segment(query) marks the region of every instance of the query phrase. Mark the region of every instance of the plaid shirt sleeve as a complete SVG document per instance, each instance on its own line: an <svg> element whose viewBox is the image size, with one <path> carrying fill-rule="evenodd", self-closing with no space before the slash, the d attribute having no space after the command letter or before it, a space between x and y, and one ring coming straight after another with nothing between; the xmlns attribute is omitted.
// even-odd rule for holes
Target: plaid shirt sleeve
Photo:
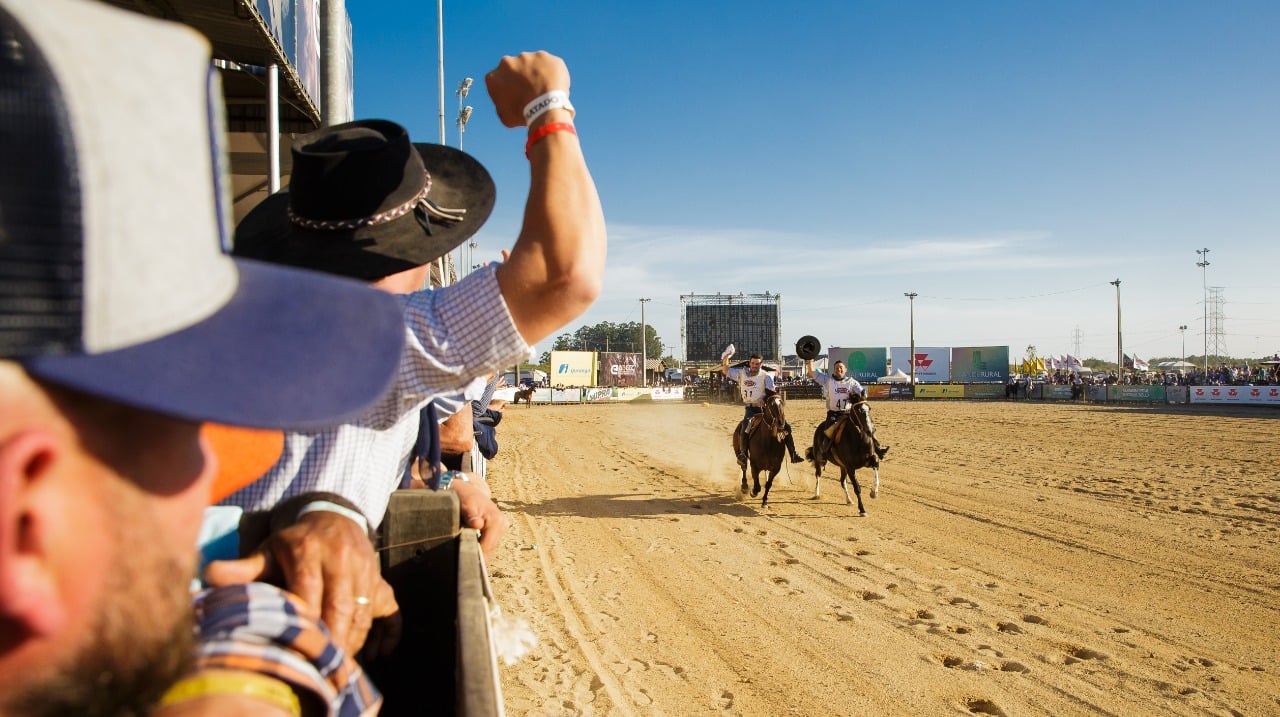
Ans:
<svg viewBox="0 0 1280 717"><path fill-rule="evenodd" d="M383 698L356 662L332 641L317 612L290 593L263 583L249 583L210 589L197 594L194 603L198 632L197 669L228 669L252 671L285 681L328 706L328 717L371 717L380 711Z"/></svg>
<svg viewBox="0 0 1280 717"><path fill-rule="evenodd" d="M262 477L221 501L222 505L237 505L248 511L268 510L281 500L305 493L321 491L340 494L358 506L373 526L381 520L390 492L397 487L418 433L418 411L437 396L459 393L475 378L530 358L532 351L515 326L497 282L494 265L477 270L452 286L398 296L404 310L407 340L395 383L373 408L355 422L316 432L287 434L281 459Z"/></svg>

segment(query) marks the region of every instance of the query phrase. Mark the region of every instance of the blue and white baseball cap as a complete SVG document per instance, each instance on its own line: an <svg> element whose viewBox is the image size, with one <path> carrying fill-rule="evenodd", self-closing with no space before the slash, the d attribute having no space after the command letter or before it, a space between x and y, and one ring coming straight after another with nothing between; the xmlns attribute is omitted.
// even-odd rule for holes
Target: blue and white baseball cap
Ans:
<svg viewBox="0 0 1280 717"><path fill-rule="evenodd" d="M361 283L229 257L231 223L220 86L207 41L192 29L84 0L0 0L0 315L0 358L15 360L41 380L133 406L186 419L255 427L305 429L337 424L356 416L384 392L397 370L405 331L398 301Z"/></svg>

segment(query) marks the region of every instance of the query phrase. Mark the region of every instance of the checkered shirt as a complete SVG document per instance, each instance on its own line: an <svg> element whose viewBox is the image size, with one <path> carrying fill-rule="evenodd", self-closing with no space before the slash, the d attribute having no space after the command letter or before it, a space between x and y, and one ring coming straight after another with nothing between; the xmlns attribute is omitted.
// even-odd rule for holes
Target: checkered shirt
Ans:
<svg viewBox="0 0 1280 717"><path fill-rule="evenodd" d="M224 669L250 671L276 678L315 695L328 707L328 717L371 717L380 711L382 697L357 663L333 642L317 612L291 593L263 583L248 583L209 589L195 595L194 604L198 633L197 670Z"/></svg>
<svg viewBox="0 0 1280 717"><path fill-rule="evenodd" d="M264 476L221 501L222 505L240 506L247 511L269 510L283 499L309 492L335 492L358 506L373 528L381 522L390 498L407 467L418 434L420 408L437 396L461 393L472 379L531 358L533 348L526 344L516 328L498 286L493 264L474 272L452 286L399 296L404 308L408 336L398 375L392 388L359 421L316 432L286 433L282 457Z"/></svg>

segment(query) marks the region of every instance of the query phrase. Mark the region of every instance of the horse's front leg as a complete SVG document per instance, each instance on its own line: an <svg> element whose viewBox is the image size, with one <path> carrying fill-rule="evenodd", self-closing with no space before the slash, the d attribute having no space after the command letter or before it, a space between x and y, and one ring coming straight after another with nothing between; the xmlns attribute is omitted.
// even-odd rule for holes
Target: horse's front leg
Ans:
<svg viewBox="0 0 1280 717"><path fill-rule="evenodd" d="M751 475L753 480L753 484L751 492L751 496L754 497L760 494L762 488L759 477L760 469L752 465L751 470ZM746 486L744 481L743 487L745 491Z"/></svg>
<svg viewBox="0 0 1280 717"><path fill-rule="evenodd" d="M863 508L863 491L858 484L858 471L849 471L849 483L854 484L854 497L858 499L858 515L867 515L867 508ZM845 489L845 498L849 497L849 490Z"/></svg>
<svg viewBox="0 0 1280 717"><path fill-rule="evenodd" d="M874 499L877 497L878 491L880 485L879 470L878 465L873 467L874 473L874 480L873 485L870 491L870 497Z"/></svg>
<svg viewBox="0 0 1280 717"><path fill-rule="evenodd" d="M840 485L846 497L846 504L848 505L853 503L853 499L850 495L846 480L849 479L849 473L842 467L840 470Z"/></svg>
<svg viewBox="0 0 1280 717"><path fill-rule="evenodd" d="M764 493L761 506L763 508L768 506L768 498L771 487L777 472L776 470L771 470L767 478L764 488Z"/></svg>

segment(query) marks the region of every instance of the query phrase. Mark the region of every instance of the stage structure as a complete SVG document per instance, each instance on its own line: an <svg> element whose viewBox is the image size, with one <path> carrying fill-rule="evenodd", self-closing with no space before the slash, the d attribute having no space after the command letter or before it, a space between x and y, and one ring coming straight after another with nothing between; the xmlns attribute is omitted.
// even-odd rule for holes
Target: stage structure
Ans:
<svg viewBox="0 0 1280 717"><path fill-rule="evenodd" d="M695 294L681 295L681 335L685 362L694 365L719 364L721 353L731 342L736 348L735 360L744 359L752 352L759 352L767 362L781 362L780 294L766 292L762 294Z"/></svg>

